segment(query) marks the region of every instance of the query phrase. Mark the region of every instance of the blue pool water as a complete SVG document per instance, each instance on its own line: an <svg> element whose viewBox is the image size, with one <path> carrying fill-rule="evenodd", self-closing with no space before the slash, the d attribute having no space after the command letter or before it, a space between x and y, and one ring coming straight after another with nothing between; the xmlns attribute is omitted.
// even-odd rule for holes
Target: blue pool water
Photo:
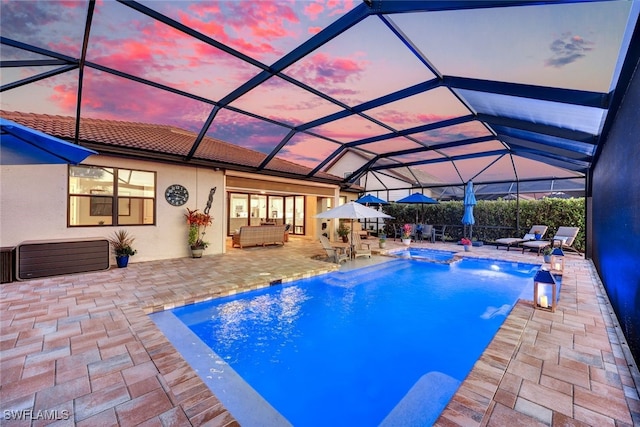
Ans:
<svg viewBox="0 0 640 427"><path fill-rule="evenodd" d="M489 260L465 259L449 265L394 258L386 263L358 270L337 272L171 310L173 314L219 356L205 375L212 376L225 371L227 364L280 414L295 426L350 426L405 425L412 419L426 426L434 421L495 334L517 300L522 297L531 299L532 278L540 266ZM224 404L228 389L215 392ZM242 425L241 414L230 408Z"/></svg>

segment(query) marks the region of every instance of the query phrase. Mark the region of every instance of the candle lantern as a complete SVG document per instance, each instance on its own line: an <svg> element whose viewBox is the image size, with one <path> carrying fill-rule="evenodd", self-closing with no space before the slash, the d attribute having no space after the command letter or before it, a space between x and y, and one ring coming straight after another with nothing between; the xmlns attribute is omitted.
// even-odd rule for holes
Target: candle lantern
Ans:
<svg viewBox="0 0 640 427"><path fill-rule="evenodd" d="M553 248L551 255L551 270L553 274L563 275L564 267L564 253L560 247Z"/></svg>
<svg viewBox="0 0 640 427"><path fill-rule="evenodd" d="M557 287L555 279L549 270L539 270L534 277L534 308L551 312L555 312L557 296L556 297Z"/></svg>

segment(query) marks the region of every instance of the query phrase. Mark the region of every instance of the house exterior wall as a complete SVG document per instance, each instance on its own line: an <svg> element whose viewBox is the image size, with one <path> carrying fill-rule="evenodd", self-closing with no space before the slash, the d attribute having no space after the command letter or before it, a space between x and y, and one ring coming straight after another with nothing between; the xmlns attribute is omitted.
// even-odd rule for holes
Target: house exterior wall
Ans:
<svg viewBox="0 0 640 427"><path fill-rule="evenodd" d="M187 242L187 228L184 216L186 208L204 210L211 187L217 187L210 213L214 219L212 226L207 228L206 240L211 243L205 254L222 253L225 249L226 234L224 230L225 209L224 172L200 167L190 167L153 162L119 158L100 155L88 158L84 164L88 165L124 168L156 172L156 225L77 227L67 227L68 197L68 165L25 165L0 167L0 246L5 247L17 246L24 241L108 237L117 229L127 229L136 239L134 247L138 252L129 262L136 262L189 256L190 252ZM164 198L165 189L172 184L182 184L189 190L189 201L181 207L171 206Z"/></svg>
<svg viewBox="0 0 640 427"><path fill-rule="evenodd" d="M341 157L325 171L329 173L340 177L344 177L345 173L349 172L353 172L360 168L364 164L365 160L362 156L357 155L351 152L347 152ZM354 183L357 185L362 185L364 182L358 181Z"/></svg>
<svg viewBox="0 0 640 427"><path fill-rule="evenodd" d="M637 266L640 258L640 170L637 163L640 158L640 122L638 113L640 109L640 70L636 68L635 74L627 91L593 173L592 188L592 252L593 260L635 359L640 361L640 270Z"/></svg>
<svg viewBox="0 0 640 427"><path fill-rule="evenodd" d="M135 239L134 248L139 252L130 259L131 263L153 260L186 257L191 256L187 242L188 230L184 216L186 208L204 210L212 187L216 187L210 212L214 223L207 228L205 238L210 244L204 256L226 252L227 228L227 189L225 172L203 167L186 166L100 155L87 158L85 165L132 169L156 173L155 225L86 226L68 227L68 165L25 165L0 167L0 247L14 247L25 241L95 238L109 238L115 230L126 229ZM255 188L246 188L247 191L259 191L262 185L273 191L280 189L285 192L294 188L307 198L305 210L305 237L313 238L318 236L317 221L314 217L317 212L318 196L338 198L339 190L338 186L239 172L230 172L235 178L242 177L255 184ZM187 188L190 197L185 205L177 207L169 204L164 197L165 189L172 184L180 184ZM110 263L115 265L115 257L111 257Z"/></svg>

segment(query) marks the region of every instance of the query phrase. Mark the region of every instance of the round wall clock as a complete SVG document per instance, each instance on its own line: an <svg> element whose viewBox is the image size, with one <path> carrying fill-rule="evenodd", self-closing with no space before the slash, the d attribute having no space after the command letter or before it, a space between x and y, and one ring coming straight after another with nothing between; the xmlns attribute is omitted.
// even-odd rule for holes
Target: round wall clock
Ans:
<svg viewBox="0 0 640 427"><path fill-rule="evenodd" d="M185 204L188 200L189 195L187 190L184 186L177 184L168 186L165 192L165 197L168 203L174 206L181 206Z"/></svg>

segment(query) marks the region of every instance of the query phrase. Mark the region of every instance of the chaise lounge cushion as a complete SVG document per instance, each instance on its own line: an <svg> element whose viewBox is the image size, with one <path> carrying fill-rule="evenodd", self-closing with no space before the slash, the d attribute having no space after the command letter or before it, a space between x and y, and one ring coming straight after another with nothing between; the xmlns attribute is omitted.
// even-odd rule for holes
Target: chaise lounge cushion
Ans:
<svg viewBox="0 0 640 427"><path fill-rule="evenodd" d="M549 227L542 225L535 225L531 227L528 233L521 238L501 238L496 240L496 248L498 248L498 245L506 245L508 252L511 246L516 246L522 242L531 241L535 240L535 231L538 231L541 236L545 236L544 235Z"/></svg>
<svg viewBox="0 0 640 427"><path fill-rule="evenodd" d="M539 256L541 250L547 246L559 246L563 249L567 249L579 252L570 246L572 246L578 234L580 227L559 227L551 242L547 240L531 241L522 243L522 250L523 254L526 249L536 249Z"/></svg>
<svg viewBox="0 0 640 427"><path fill-rule="evenodd" d="M233 247L239 246L241 248L249 246L264 246L270 244L282 244L283 246L286 240L285 233L286 225L269 225L267 226L243 226L232 236Z"/></svg>

